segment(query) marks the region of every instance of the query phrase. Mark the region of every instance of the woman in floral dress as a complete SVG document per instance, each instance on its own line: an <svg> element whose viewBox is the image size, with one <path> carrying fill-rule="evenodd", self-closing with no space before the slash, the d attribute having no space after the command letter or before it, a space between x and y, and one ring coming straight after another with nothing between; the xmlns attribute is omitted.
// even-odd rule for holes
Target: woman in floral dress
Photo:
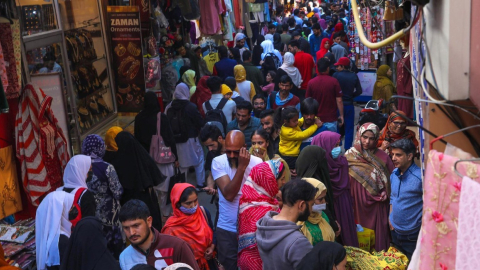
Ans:
<svg viewBox="0 0 480 270"><path fill-rule="evenodd" d="M87 184L88 188L94 195L96 203L96 217L102 221L103 231L107 240L107 247L117 260L124 247L124 242L121 231L121 224L118 218L118 214L120 210L120 199L123 193L123 189L118 178L115 168L110 164L106 162L102 159L105 153L106 147L102 138L99 135L93 134L87 136L83 142L82 147L82 153L91 157L92 161L92 166L93 176L87 180Z"/></svg>

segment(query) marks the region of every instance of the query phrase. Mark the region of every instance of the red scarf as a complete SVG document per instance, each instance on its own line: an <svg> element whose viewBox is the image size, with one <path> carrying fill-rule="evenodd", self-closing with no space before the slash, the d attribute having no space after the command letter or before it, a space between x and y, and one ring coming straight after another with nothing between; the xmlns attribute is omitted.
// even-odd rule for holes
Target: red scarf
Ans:
<svg viewBox="0 0 480 270"><path fill-rule="evenodd" d="M325 56L325 54L329 52L329 50L325 48L325 43L330 41L329 40L328 38L323 38L321 42L320 50L316 53L316 57L317 61ZM332 44L333 43L330 43L330 47Z"/></svg>
<svg viewBox="0 0 480 270"><path fill-rule="evenodd" d="M210 76L203 76L199 81L194 94L191 96L190 101L195 104L196 104L202 116L205 117L205 113L203 110L203 103L211 99L212 94L207 85L206 82L209 77Z"/></svg>
<svg viewBox="0 0 480 270"><path fill-rule="evenodd" d="M187 242L193 250L195 258L201 270L202 269L209 269L208 264L204 256L205 250L212 244L213 238L213 232L204 216L202 209L198 206L197 211L191 215L184 214L177 206L183 191L189 187L193 187L193 185L185 183L175 184L171 192L171 202L173 209L173 216L168 219L162 230L163 233L178 237Z"/></svg>

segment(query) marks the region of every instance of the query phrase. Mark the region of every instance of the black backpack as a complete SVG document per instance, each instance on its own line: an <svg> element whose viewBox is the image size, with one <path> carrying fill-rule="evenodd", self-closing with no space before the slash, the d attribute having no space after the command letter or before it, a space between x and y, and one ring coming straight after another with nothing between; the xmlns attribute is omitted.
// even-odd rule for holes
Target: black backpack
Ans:
<svg viewBox="0 0 480 270"><path fill-rule="evenodd" d="M227 121L225 116L222 110L228 101L228 99L224 98L223 97L214 110L209 101L205 102L205 106L207 111L206 113L205 122L218 122L223 126L223 130L222 133L225 134L227 127Z"/></svg>
<svg viewBox="0 0 480 270"><path fill-rule="evenodd" d="M280 68L281 64L280 60L277 55L276 55L273 53L269 53L265 56L271 56L274 62L276 69Z"/></svg>
<svg viewBox="0 0 480 270"><path fill-rule="evenodd" d="M186 143L189 138L188 133L189 135L189 123L190 123L189 119L186 115L185 111L185 107L178 108L170 107L167 112L167 116L170 122L171 127L174 135L175 141L177 143Z"/></svg>

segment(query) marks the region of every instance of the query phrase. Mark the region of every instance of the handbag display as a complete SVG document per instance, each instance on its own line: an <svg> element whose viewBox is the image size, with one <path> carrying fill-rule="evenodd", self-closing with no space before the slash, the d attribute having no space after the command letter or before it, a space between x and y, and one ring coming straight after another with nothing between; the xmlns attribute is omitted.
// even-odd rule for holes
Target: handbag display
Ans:
<svg viewBox="0 0 480 270"><path fill-rule="evenodd" d="M161 118L161 113L160 111L157 115L157 132L156 134L152 136L150 148L149 152L151 156L155 161L156 163L161 164L166 164L175 162L176 157L175 156L172 152L170 147L166 146L160 132Z"/></svg>

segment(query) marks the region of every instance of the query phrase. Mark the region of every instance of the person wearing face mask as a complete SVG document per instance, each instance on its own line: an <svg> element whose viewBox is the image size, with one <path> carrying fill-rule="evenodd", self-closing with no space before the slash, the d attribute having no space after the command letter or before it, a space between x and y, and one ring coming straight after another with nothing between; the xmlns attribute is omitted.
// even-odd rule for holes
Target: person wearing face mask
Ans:
<svg viewBox="0 0 480 270"><path fill-rule="evenodd" d="M317 189L306 181L298 180L291 180L282 189L282 198L283 206L280 212L270 211L256 223L257 228L256 237L259 252L262 259L264 270L286 270L297 269L302 259L313 247L306 237L300 231L301 226L296 223L300 221L306 221L311 214Z"/></svg>
<svg viewBox="0 0 480 270"><path fill-rule="evenodd" d="M328 168L329 176L332 188L329 193L333 193L333 204L335 211L337 221L341 228L341 241L343 245L357 247L359 246L356 228L356 224L354 218L352 206L352 198L350 192L350 186L348 170L348 163L346 158L342 154L342 150L340 146L341 136L337 132L325 131L313 138L312 144L320 147L326 151L325 157Z"/></svg>
<svg viewBox="0 0 480 270"><path fill-rule="evenodd" d="M185 241L191 247L198 265L200 269L217 269L214 258L215 254L216 238L213 229L210 212L205 208L199 205L197 191L193 185L185 183L179 183L174 185L170 196L173 209L173 216L168 219L162 230L162 233L178 237Z"/></svg>
<svg viewBox="0 0 480 270"><path fill-rule="evenodd" d="M302 181L306 181L317 189L317 192L315 196L314 204L312 208L312 212L306 221L297 222L297 225L301 226L301 231L307 238L310 243L314 246L318 243L324 241L335 241L336 234L333 229L329 224L330 220L326 213L324 212L327 208L326 200L325 199L327 192L325 185L321 182L313 178L302 178Z"/></svg>
<svg viewBox="0 0 480 270"><path fill-rule="evenodd" d="M268 212L273 211L279 212L279 208L278 203L275 197L281 187L290 180L290 176L288 166L283 159L277 158L257 165L252 169L249 176L242 189L242 194L239 205L239 242L238 265L241 269L258 270L262 270L262 261L258 249L255 236L256 228L256 222Z"/></svg>
<svg viewBox="0 0 480 270"><path fill-rule="evenodd" d="M120 212L120 200L123 193L123 189L115 169L112 165L102 160L106 150L105 144L103 140L99 135L91 134L86 137L82 144L82 153L91 157L92 161L92 166L93 176L87 183L88 189L93 192L95 200L98 203L95 216L101 220L103 224L102 229L107 241L107 247L117 260L124 247L124 243L121 231L121 224L116 213Z"/></svg>
<svg viewBox="0 0 480 270"><path fill-rule="evenodd" d="M69 214L69 219L72 224L72 229L80 219L84 217L96 215L96 203L95 198L92 192L88 190L87 183L91 181L93 177L92 162L91 157L79 154L72 157L66 165L63 177L64 186L58 188L57 191L64 191L73 195L74 195L73 207Z"/></svg>
<svg viewBox="0 0 480 270"><path fill-rule="evenodd" d="M270 157L267 150L269 146L269 135L264 129L260 127L260 128L256 130L252 133L251 140L252 145L249 150L250 154L260 158L264 161L267 161L274 157Z"/></svg>

